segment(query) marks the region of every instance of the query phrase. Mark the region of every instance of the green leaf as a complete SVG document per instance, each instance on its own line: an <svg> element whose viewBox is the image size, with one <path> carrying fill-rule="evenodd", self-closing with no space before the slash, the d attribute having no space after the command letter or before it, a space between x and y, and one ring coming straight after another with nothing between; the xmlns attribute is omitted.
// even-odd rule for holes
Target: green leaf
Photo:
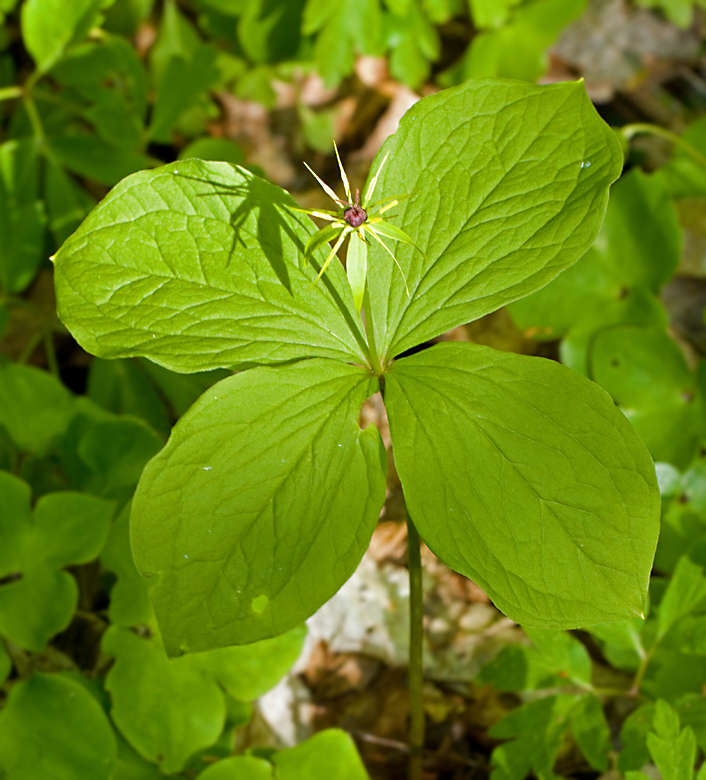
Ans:
<svg viewBox="0 0 706 780"><path fill-rule="evenodd" d="M0 633L22 647L38 652L42 650L51 636L67 627L76 607L78 591L74 578L60 569L69 564L86 563L97 556L105 541L114 508L112 503L90 496L69 492L52 493L39 499L33 512L30 506L30 488L23 481L5 472L0 472L0 502L4 509L0 517L0 580L5 580L0 586Z"/></svg>
<svg viewBox="0 0 706 780"><path fill-rule="evenodd" d="M75 94L87 104L82 115L94 124L97 132L108 143L125 150L136 149L142 145L144 128L143 123L148 103L148 83L145 68L132 46L125 39L111 35L105 35L97 42L90 42L79 46L52 69L52 77L69 88L72 98Z"/></svg>
<svg viewBox="0 0 706 780"><path fill-rule="evenodd" d="M688 367L684 356L676 342L662 329L631 326L623 326L604 330L595 336L590 356L590 366L593 379L612 395L656 460L671 462L679 468L686 468L696 455L704 432L704 402L697 390L697 380Z"/></svg>
<svg viewBox="0 0 706 780"><path fill-rule="evenodd" d="M240 146L228 138L202 137L195 140L182 149L178 156L179 160L194 158L205 160L222 161L237 165L244 163L244 153ZM330 146L330 134L328 143Z"/></svg>
<svg viewBox="0 0 706 780"><path fill-rule="evenodd" d="M623 723L620 733L620 740L622 748L618 758L617 767L621 772L639 769L649 760L649 754L647 746L647 736L652 724L655 706L653 702L639 707L628 716Z"/></svg>
<svg viewBox="0 0 706 780"><path fill-rule="evenodd" d="M37 144L33 139L11 140L0 145L0 235L4 236L0 244L0 289L8 293L18 293L25 289L34 278L41 262L45 255L44 232L46 219L43 204L39 195L39 161Z"/></svg>
<svg viewBox="0 0 706 780"><path fill-rule="evenodd" d="M591 684L591 661L585 646L568 633L549 630L525 628L527 635L539 651L539 659L545 668L571 684L589 688Z"/></svg>
<svg viewBox="0 0 706 780"><path fill-rule="evenodd" d="M654 733L647 734L647 744L651 755L661 774L663 780L692 780L696 751L696 743L693 731L689 726L680 730L678 714L664 701L659 699L656 703L653 724Z"/></svg>
<svg viewBox="0 0 706 780"><path fill-rule="evenodd" d="M386 377L385 396L396 463L411 516L425 542L446 564L477 582L506 614L523 625L565 629L615 620L642 613L658 533L659 495L652 460L628 423L604 392L580 375L552 361L504 353L476 345L445 343L393 363Z"/></svg>
<svg viewBox="0 0 706 780"><path fill-rule="evenodd" d="M376 389L376 382L360 368L330 361L308 360L285 367L251 369L212 386L177 424L166 447L145 469L133 502L132 543L138 570L158 580L150 593L169 655L255 641L276 635L304 620L336 592L355 570L369 541L385 496L385 452L375 427L361 431L356 420L361 403Z"/></svg>
<svg viewBox="0 0 706 780"><path fill-rule="evenodd" d="M154 623L154 615L148 595L147 581L138 572L133 559L129 536L129 523L130 507L128 503L112 525L103 550L100 556L101 563L110 571L117 575L117 581L113 586L110 593L109 617L112 624L121 627L132 627Z"/></svg>
<svg viewBox="0 0 706 780"><path fill-rule="evenodd" d="M251 756L236 756L224 759L207 768L197 776L199 780L236 780L274 780L273 767L268 761Z"/></svg>
<svg viewBox="0 0 706 780"><path fill-rule="evenodd" d="M369 776L364 767L352 738L346 732L336 729L328 729L317 734L295 747L277 752L272 758L278 780L309 780L313 778L326 778L330 780L369 780Z"/></svg>
<svg viewBox="0 0 706 780"><path fill-rule="evenodd" d="M695 0L636 0L637 5L648 8L658 8L662 10L669 21L678 26L684 29L688 28L692 22Z"/></svg>
<svg viewBox="0 0 706 780"><path fill-rule="evenodd" d="M706 601L706 578L701 567L693 563L688 558L683 557L677 566L659 606L658 623L658 638L664 637L680 619L684 617L697 608L703 609Z"/></svg>
<svg viewBox="0 0 706 780"><path fill-rule="evenodd" d="M0 641L0 684L4 684L12 669L12 662L2 641Z"/></svg>
<svg viewBox="0 0 706 780"><path fill-rule="evenodd" d="M611 734L600 699L596 696L587 694L578 698L577 704L571 711L570 717L572 730L577 743L583 754L595 770L605 773L609 767L608 753L611 748Z"/></svg>
<svg viewBox="0 0 706 780"><path fill-rule="evenodd" d="M363 340L344 270L337 261L318 284L311 286L325 257L322 252L314 258L314 267L304 264L303 247L316 228L308 217L290 210L296 204L285 192L242 169L222 163L187 160L150 172L143 172L120 182L55 256L58 313L85 349L101 357L145 356L166 367L186 372L256 363L273 363L309 356L335 357L364 363L360 344Z"/></svg>
<svg viewBox="0 0 706 780"><path fill-rule="evenodd" d="M531 771L541 780L553 780L557 777L551 772L563 738L568 726L570 711L574 705L576 696L559 695L544 698L525 704L514 710L488 731L490 737L512 740L494 749L490 760L493 767L491 776L492 780L523 780Z"/></svg>
<svg viewBox="0 0 706 780"><path fill-rule="evenodd" d="M261 64L276 63L294 59L301 44L300 30L302 25L302 15L306 0L289 0L285 3L268 0L250 0L238 22L238 37L244 51L251 60Z"/></svg>
<svg viewBox="0 0 706 780"><path fill-rule="evenodd" d="M159 164L157 160L139 152L118 147L95 135L84 133L75 135L47 138L51 153L66 168L79 175L105 185L113 185L122 178L141 169L153 167Z"/></svg>
<svg viewBox="0 0 706 780"><path fill-rule="evenodd" d="M478 29L499 28L505 25L509 19L513 8L520 4L521 0L469 0L470 7L474 26Z"/></svg>
<svg viewBox="0 0 706 780"><path fill-rule="evenodd" d="M200 44L189 60L179 56L170 57L158 84L156 101L149 130L150 140L162 143L172 143L171 132L182 115L209 89L215 86L221 75L216 65L218 50L211 44Z"/></svg>
<svg viewBox="0 0 706 780"><path fill-rule="evenodd" d="M304 14L302 32L306 35L318 32L314 46L314 59L317 73L323 78L326 87L336 87L345 76L349 75L353 69L355 52L379 56L382 31L382 15L379 0L342 0L336 3L331 3L326 0L308 0Z"/></svg>
<svg viewBox="0 0 706 780"><path fill-rule="evenodd" d="M116 745L113 731L101 706L83 685L63 675L35 673L30 679L16 682L0 715L0 771L4 770L8 780L33 780L37 778L56 780L75 780L80 777L95 780L112 780L116 762Z"/></svg>
<svg viewBox="0 0 706 780"><path fill-rule="evenodd" d="M22 32L25 45L35 61L40 72L46 72L61 58L66 50L83 39L92 27L98 25L101 19L100 10L105 0L72 0L68 4L63 0L27 0L22 7Z"/></svg>
<svg viewBox="0 0 706 780"><path fill-rule="evenodd" d="M111 626L104 635L102 645L103 651L114 657L115 661L106 678L106 687L112 698L111 715L116 725L139 754L158 765L165 774L181 771L190 755L215 743L225 724L225 705L223 696L214 680L208 675L189 664L169 662L158 636L144 638L136 633Z"/></svg>
<svg viewBox="0 0 706 780"><path fill-rule="evenodd" d="M623 322L662 324L656 317L665 318L657 297L662 286L672 278L680 259L682 236L675 207L660 179L635 168L616 183L612 189L605 220L593 245L577 263L541 290L512 304L510 310L519 327L540 337L557 338L576 328L592 334L598 329ZM585 353L581 360L581 367L586 366Z"/></svg>
<svg viewBox="0 0 706 780"><path fill-rule="evenodd" d="M663 643L667 648L686 655L699 655L706 656L706 615L687 615L680 620L665 636Z"/></svg>
<svg viewBox="0 0 706 780"><path fill-rule="evenodd" d="M0 367L0 424L4 425L14 442L21 450L28 451L40 456L45 454L54 438L66 430L74 413L74 398L64 385L48 372L32 367L11 363Z"/></svg>
<svg viewBox="0 0 706 780"><path fill-rule="evenodd" d="M410 0L407 8L398 15L394 12L385 18L386 37L389 45L392 50L389 56L389 68L392 76L413 89L419 88L429 77L432 62L438 61L440 54L440 41L438 32L425 15L417 0Z"/></svg>
<svg viewBox="0 0 706 780"><path fill-rule="evenodd" d="M51 156L46 159L45 180L45 197L49 220L49 226L56 245L60 245L78 226L95 204L95 201L84 188L77 184Z"/></svg>
<svg viewBox="0 0 706 780"><path fill-rule="evenodd" d="M241 701L253 701L274 687L295 663L301 652L306 636L306 626L300 625L289 631L278 636L247 645L220 648L187 656L192 666L211 674L232 697Z"/></svg>
<svg viewBox="0 0 706 780"><path fill-rule="evenodd" d="M391 357L446 330L479 317L541 287L578 259L593 241L604 215L609 185L619 175L623 155L613 133L597 115L579 82L538 87L511 81L485 80L471 82L420 100L401 120L399 129L384 145L370 171L374 176L386 154L390 154L377 185L381 196L411 195L399 204L396 224L408 234L422 252L398 242L392 249L408 281L411 297L407 297L401 272L381 247L371 247L369 279L376 341L383 356Z"/></svg>
<svg viewBox="0 0 706 780"><path fill-rule="evenodd" d="M130 414L142 419L166 438L171 430L172 421L161 395L142 364L134 360L106 360L96 359L90 362L87 389L88 396L99 405L115 414Z"/></svg>
<svg viewBox="0 0 706 780"><path fill-rule="evenodd" d="M555 42L562 30L583 13L587 5L586 0L535 0L523 4L514 15L510 23L498 29L482 33L474 37L459 70L451 69L454 75L458 71L458 80L492 77L504 77L535 81L546 72L548 62L547 51ZM447 77L441 83L448 83Z"/></svg>

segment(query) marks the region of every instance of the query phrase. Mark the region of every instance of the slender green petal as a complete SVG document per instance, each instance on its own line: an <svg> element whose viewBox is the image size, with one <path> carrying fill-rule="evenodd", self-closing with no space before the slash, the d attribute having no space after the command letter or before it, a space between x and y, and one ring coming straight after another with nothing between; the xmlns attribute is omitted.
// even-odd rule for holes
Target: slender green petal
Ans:
<svg viewBox="0 0 706 780"><path fill-rule="evenodd" d="M351 190L348 178L343 167L337 147L335 140L333 143L336 156L341 174L342 180L346 194L349 203L352 203L351 196Z"/></svg>
<svg viewBox="0 0 706 780"><path fill-rule="evenodd" d="M341 203L340 199L339 199L334 191L312 170L309 165L305 162L304 164L307 168L317 180L327 194L337 203Z"/></svg>
<svg viewBox="0 0 706 780"><path fill-rule="evenodd" d="M328 242L337 239L341 231L345 230L347 226L343 225L331 225L323 228L313 235L307 242L305 249L305 253L307 257Z"/></svg>
<svg viewBox="0 0 706 780"><path fill-rule="evenodd" d="M312 284L315 284L323 275L342 244L345 238L349 233L353 232L353 228L349 227L344 228L321 269L316 279Z"/></svg>
<svg viewBox="0 0 706 780"><path fill-rule="evenodd" d="M410 295L409 289L407 285L407 281L401 268L397 260L392 252L376 233L377 225L366 225L366 229L384 248L393 259L403 279L408 298Z"/></svg>
<svg viewBox="0 0 706 780"><path fill-rule="evenodd" d="M370 181L369 185L366 192L363 197L363 204L367 203L368 199L372 198L379 176L386 162L389 155L389 151L383 159L377 171Z"/></svg>

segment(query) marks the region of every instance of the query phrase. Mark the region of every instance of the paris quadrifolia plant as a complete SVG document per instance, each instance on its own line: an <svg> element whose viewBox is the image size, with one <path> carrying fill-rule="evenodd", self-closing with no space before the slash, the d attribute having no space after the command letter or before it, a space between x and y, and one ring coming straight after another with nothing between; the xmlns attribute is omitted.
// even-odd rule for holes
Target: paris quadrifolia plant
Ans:
<svg viewBox="0 0 706 780"><path fill-rule="evenodd" d="M387 459L379 431L359 426L360 404L379 391L387 410L394 457L409 515L412 628L413 756L421 749L419 536L449 567L475 580L509 618L529 627L567 629L642 616L658 532L659 498L653 463L631 426L606 393L579 373L550 360L504 352L471 343L442 342L419 350L435 337L541 288L578 259L592 243L604 217L610 184L622 173L622 154L617 140L595 111L580 82L538 86L506 80L478 80L424 98L410 109L374 160L361 202L347 184L342 212L315 212L331 224L321 232L285 191L234 165L190 159L132 175L115 186L54 257L59 316L87 351L105 358L143 356L175 372L193 372L226 367L235 373L213 385L176 424L165 447L146 465L132 503L131 538L136 567L152 582L150 593L167 653L173 655L271 638L302 622L328 600L354 572L370 540L384 503ZM335 256L345 237L366 255L365 270L356 270L352 284ZM395 203L394 227L384 216Z"/></svg>

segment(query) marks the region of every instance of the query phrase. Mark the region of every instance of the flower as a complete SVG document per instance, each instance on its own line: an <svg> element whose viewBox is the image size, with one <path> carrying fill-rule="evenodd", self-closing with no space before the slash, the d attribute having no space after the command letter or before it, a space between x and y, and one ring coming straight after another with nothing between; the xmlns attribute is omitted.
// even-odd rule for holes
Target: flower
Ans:
<svg viewBox="0 0 706 780"><path fill-rule="evenodd" d="M340 200L329 186L304 162L307 168L317 180L324 190L340 208L336 211L295 209L332 223L310 237L304 250L307 257L316 249L331 241L335 242L314 283L320 279L337 253L346 237L350 236L352 242L354 234L367 246L369 236L376 240L389 253L403 278L408 297L409 293L405 276L395 256L381 237L391 238L417 247L409 236L399 228L386 221L382 215L395 206L406 196L389 197L371 204L371 200L380 174L389 156L385 156L378 170L370 181L361 199L359 189L355 190L355 199L351 199L351 190L348 178L343 167L337 147L334 141L334 147L346 195L347 201ZM354 297L359 310L362 297L362 289L354 290ZM363 273L363 287L365 282L365 273ZM353 284L349 268L349 278ZM367 251L365 261L367 270Z"/></svg>

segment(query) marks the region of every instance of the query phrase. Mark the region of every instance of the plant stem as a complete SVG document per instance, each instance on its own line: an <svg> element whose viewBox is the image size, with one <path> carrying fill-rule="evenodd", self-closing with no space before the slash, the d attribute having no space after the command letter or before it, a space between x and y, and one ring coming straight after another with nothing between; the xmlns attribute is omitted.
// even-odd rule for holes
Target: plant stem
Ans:
<svg viewBox="0 0 706 780"><path fill-rule="evenodd" d="M7 87L0 89L0 101L8 100L18 98L22 96L22 88L18 86L13 86L11 87Z"/></svg>
<svg viewBox="0 0 706 780"><path fill-rule="evenodd" d="M424 733L425 729L423 695L423 608L422 575L420 545L420 537L409 516L407 520L408 536L408 556L410 591L410 639L408 681L410 701L410 720L409 743L410 750L408 780L422 780Z"/></svg>
<svg viewBox="0 0 706 780"><path fill-rule="evenodd" d="M363 305L364 323L368 341L368 348L371 367L377 376L381 376L383 371L375 340L373 319L367 279L365 285Z"/></svg>
<svg viewBox="0 0 706 780"><path fill-rule="evenodd" d="M675 145L681 148L703 167L706 168L706 157L702 154L694 147L677 134L659 126L648 123L635 123L624 126L619 132L627 141L639 134L653 134L664 138L670 141Z"/></svg>

